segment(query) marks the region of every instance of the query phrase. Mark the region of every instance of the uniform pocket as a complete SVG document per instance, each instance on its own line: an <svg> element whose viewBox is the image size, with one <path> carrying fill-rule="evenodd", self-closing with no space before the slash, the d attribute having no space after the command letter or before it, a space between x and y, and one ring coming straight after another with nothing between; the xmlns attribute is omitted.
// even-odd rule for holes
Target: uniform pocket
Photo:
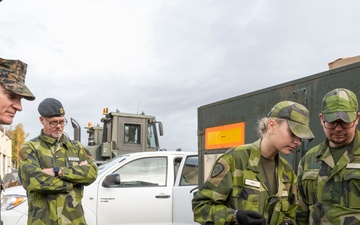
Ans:
<svg viewBox="0 0 360 225"><path fill-rule="evenodd" d="M301 183L302 184L306 202L307 202L307 204L311 205L315 204L316 199L317 185L317 181L319 170L320 169L312 169L314 170L310 170L304 171L302 178Z"/></svg>
<svg viewBox="0 0 360 225"><path fill-rule="evenodd" d="M233 196L232 196L235 202L233 203L238 204L240 203L240 205L236 207L241 207L241 209L245 209L249 210L258 211L259 206L259 202L260 194L259 189L255 188L251 188L247 187L239 188L234 187L233 192Z"/></svg>
<svg viewBox="0 0 360 225"><path fill-rule="evenodd" d="M344 198L344 203L346 207L360 209L360 170L346 170L344 174L344 190L343 188L344 194L343 193Z"/></svg>

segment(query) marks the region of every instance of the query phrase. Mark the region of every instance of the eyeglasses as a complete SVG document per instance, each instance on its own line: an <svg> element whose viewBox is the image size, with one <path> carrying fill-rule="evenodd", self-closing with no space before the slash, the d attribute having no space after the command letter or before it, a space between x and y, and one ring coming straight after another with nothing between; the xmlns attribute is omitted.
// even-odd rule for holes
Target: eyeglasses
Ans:
<svg viewBox="0 0 360 225"><path fill-rule="evenodd" d="M329 122L323 121L324 127L327 129L334 129L339 125L344 129L348 129L353 127L355 123L355 121L349 123L342 121Z"/></svg>
<svg viewBox="0 0 360 225"><path fill-rule="evenodd" d="M64 120L60 121L50 121L45 118L44 119L49 123L50 127L54 127L53 128L57 126L58 125L62 126L62 127L66 125L67 123L67 121L65 117Z"/></svg>

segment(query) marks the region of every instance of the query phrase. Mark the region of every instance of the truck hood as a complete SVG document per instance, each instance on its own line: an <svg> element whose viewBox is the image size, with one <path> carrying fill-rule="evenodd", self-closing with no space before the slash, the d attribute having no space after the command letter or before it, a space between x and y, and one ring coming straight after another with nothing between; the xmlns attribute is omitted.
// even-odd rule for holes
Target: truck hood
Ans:
<svg viewBox="0 0 360 225"><path fill-rule="evenodd" d="M17 206L12 209L11 209L23 214L27 214L28 209L26 193L25 189L21 186L13 186L15 187L6 188L2 193L2 200L4 200L9 197L9 198L13 197L13 198L17 196L21 196L25 198L25 200Z"/></svg>
<svg viewBox="0 0 360 225"><path fill-rule="evenodd" d="M20 185L21 186L16 186L4 189L2 193L4 195L16 194L21 195L25 195L26 197L26 192L24 188Z"/></svg>

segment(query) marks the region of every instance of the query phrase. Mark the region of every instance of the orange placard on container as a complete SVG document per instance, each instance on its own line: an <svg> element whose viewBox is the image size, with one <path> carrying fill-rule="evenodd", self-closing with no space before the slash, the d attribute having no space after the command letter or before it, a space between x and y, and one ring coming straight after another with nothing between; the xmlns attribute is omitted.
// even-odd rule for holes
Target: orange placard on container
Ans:
<svg viewBox="0 0 360 225"><path fill-rule="evenodd" d="M208 128L205 129L205 149L207 150L211 150L223 148L230 148L235 146L242 145L244 144L245 136L245 122L239 122L241 123L236 123L227 125Z"/></svg>

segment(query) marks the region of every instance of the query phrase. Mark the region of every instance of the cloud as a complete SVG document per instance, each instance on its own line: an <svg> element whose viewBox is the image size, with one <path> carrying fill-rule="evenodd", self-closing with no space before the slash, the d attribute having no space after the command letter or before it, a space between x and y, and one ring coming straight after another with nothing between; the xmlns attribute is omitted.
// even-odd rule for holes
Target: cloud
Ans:
<svg viewBox="0 0 360 225"><path fill-rule="evenodd" d="M59 2L40 0L8 0L0 3L0 55L4 58L18 58L28 63L27 84L38 99L33 102L23 101L24 110L17 115L15 123L23 123L25 131L30 132L30 137L36 136L41 128L38 118L37 106L45 97L55 97L63 102L68 117L74 117L84 128L88 122L100 123L102 108L108 107L111 112L117 109L123 112L136 113L144 112L155 116L164 123L165 135L160 140L163 148L170 150L180 148L197 152L197 108L203 105L317 73L327 69L327 63L341 57L359 55L359 34L356 22L360 17L357 11L360 3L352 0L346 4L336 1L313 1L291 2L269 1L235 1L175 0L171 1L157 0L106 1L84 0L73 1L65 0ZM83 129L83 144L86 144L86 133ZM71 126L67 125L67 133L72 134Z"/></svg>

